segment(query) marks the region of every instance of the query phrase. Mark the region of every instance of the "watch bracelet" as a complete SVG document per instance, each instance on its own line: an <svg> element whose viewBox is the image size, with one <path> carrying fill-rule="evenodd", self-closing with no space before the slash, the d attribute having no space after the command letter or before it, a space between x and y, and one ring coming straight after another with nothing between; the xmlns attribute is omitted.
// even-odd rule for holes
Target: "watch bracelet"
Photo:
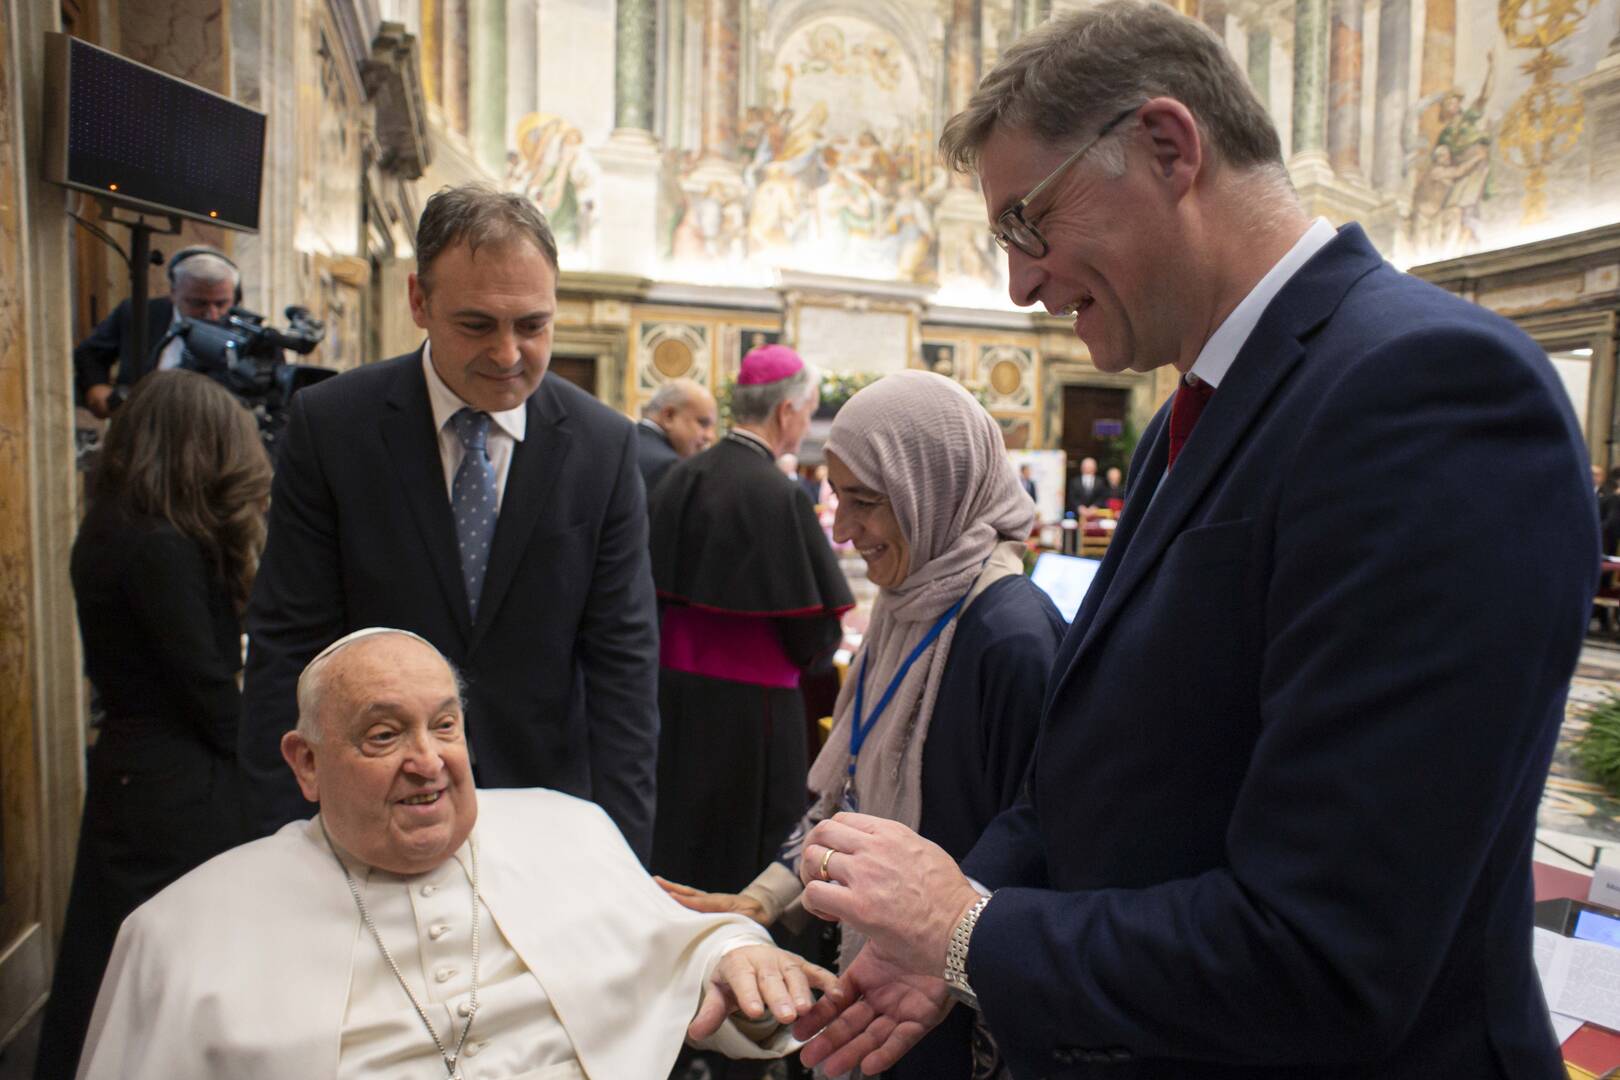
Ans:
<svg viewBox="0 0 1620 1080"><path fill-rule="evenodd" d="M968 991L966 963L970 941L978 920L992 897L982 896L963 915L953 929L947 948L944 978L947 984Z"/></svg>

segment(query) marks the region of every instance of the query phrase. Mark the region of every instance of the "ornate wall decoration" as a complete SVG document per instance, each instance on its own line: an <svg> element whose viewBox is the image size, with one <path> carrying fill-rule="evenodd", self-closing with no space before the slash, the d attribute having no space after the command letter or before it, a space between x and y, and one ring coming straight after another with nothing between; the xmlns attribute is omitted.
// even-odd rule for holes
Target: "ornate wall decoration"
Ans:
<svg viewBox="0 0 1620 1080"><path fill-rule="evenodd" d="M1034 358L1032 350L1023 347L1003 345L989 345L981 348L978 360L979 377L984 385L988 406L992 411L1007 410L1030 410L1034 408Z"/></svg>
<svg viewBox="0 0 1620 1080"><path fill-rule="evenodd" d="M664 383L675 378L689 378L707 386L710 382L712 351L712 330L708 326L688 323L656 321L642 324L635 356L636 386L638 402L646 399Z"/></svg>
<svg viewBox="0 0 1620 1080"><path fill-rule="evenodd" d="M1584 105L1581 96L1557 77L1571 62L1553 48L1577 32L1594 0L1499 0L1499 23L1511 47L1537 50L1519 69L1533 78L1531 86L1513 105L1503 119L1500 143L1509 159L1525 171L1521 224L1534 224L1548 218L1547 168L1576 150L1584 125Z"/></svg>
<svg viewBox="0 0 1620 1080"><path fill-rule="evenodd" d="M937 249L934 219L943 181L935 155L931 92L907 49L884 26L856 14L838 13L809 17L785 35L774 55L762 61L768 69L765 104L748 107L734 142L736 176L722 176L711 161L673 150L666 158L666 182L661 202L661 255L680 266L727 260L921 282L934 280Z"/></svg>
<svg viewBox="0 0 1620 1080"><path fill-rule="evenodd" d="M599 170L589 150L585 146L581 130L558 115L535 112L522 117L513 125L505 184L507 189L525 194L544 213L561 250L572 253L588 249L591 228L596 219Z"/></svg>

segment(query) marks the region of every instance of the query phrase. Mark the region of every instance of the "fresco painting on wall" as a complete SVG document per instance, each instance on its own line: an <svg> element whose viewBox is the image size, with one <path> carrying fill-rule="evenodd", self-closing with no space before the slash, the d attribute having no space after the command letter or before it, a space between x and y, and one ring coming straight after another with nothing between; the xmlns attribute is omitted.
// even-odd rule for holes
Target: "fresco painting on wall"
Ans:
<svg viewBox="0 0 1620 1080"><path fill-rule="evenodd" d="M574 255L587 249L592 225L597 213L598 169L579 129L559 116L539 112L526 114L515 123L507 156L506 188L529 197L545 215L562 254Z"/></svg>
<svg viewBox="0 0 1620 1080"><path fill-rule="evenodd" d="M1459 7L1452 85L1415 103L1407 146L1415 149L1407 163L1404 191L1379 192L1386 197L1404 196L1409 208L1395 245L1401 262L1427 262L1576 231L1614 220L1615 196L1594 184L1593 134L1585 114L1583 84L1598 77L1600 60L1611 69L1620 53L1620 0L1465 0Z"/></svg>
<svg viewBox="0 0 1620 1080"><path fill-rule="evenodd" d="M667 151L661 210L663 257L681 267L706 260L748 260L755 264L924 283L937 281L938 245L934 218L948 179L937 161L930 95L919 72L892 36L876 25L853 15L815 17L795 29L768 63L767 104L747 107L737 136L737 182L719 180L694 151Z"/></svg>

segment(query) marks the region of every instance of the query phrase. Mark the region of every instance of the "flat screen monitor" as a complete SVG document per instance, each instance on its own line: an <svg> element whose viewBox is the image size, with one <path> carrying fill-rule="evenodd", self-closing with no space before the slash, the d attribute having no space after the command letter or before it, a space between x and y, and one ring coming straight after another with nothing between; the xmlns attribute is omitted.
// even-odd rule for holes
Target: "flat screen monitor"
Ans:
<svg viewBox="0 0 1620 1080"><path fill-rule="evenodd" d="M1045 552L1038 556L1031 578L1034 583L1049 595L1066 621L1073 622L1100 565L1100 560L1063 555L1052 552Z"/></svg>
<svg viewBox="0 0 1620 1080"><path fill-rule="evenodd" d="M258 229L266 122L264 113L76 38L54 33L46 34L46 179L140 212L175 214L244 231Z"/></svg>

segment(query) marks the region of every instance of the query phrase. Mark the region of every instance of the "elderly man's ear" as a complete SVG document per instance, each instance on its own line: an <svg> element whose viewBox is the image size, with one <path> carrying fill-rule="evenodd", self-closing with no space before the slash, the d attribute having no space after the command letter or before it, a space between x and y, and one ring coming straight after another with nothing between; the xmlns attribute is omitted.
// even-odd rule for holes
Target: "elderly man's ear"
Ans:
<svg viewBox="0 0 1620 1080"><path fill-rule="evenodd" d="M280 746L283 757L294 773L304 797L310 802L318 803L319 799L314 750L308 741L296 729L283 734Z"/></svg>

